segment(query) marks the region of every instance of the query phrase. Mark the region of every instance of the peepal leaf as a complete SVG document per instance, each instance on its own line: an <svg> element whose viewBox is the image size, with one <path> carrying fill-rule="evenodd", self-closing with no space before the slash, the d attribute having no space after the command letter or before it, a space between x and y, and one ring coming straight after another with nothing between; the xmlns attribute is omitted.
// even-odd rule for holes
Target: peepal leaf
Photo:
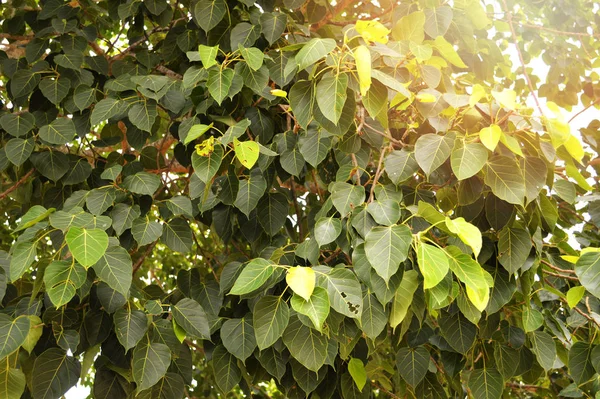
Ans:
<svg viewBox="0 0 600 399"><path fill-rule="evenodd" d="M87 267L91 266L97 262L105 254L109 241L106 232L100 229L88 229L76 227L71 227L67 233L65 239L73 256L82 266Z"/></svg>

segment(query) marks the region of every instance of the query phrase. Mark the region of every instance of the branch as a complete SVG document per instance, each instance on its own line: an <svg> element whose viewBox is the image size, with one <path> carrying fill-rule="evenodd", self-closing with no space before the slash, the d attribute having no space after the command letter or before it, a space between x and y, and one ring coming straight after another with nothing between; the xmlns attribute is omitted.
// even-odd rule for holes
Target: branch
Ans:
<svg viewBox="0 0 600 399"><path fill-rule="evenodd" d="M569 124L578 116L597 104L600 103L600 98L597 98L591 103L580 111L574 115L568 120L568 124Z"/></svg>
<svg viewBox="0 0 600 399"><path fill-rule="evenodd" d="M530 91L533 97L539 112L542 117L544 114L542 108L536 94L531 80L528 74L526 69L526 65L521 51L518 44L518 39L514 27L512 18L512 14L507 5L506 0L502 0L510 29L513 41L518 54L519 58L523 71L525 77Z"/></svg>
<svg viewBox="0 0 600 399"><path fill-rule="evenodd" d="M336 16L342 12L352 4L353 0L343 0L333 8L333 10L329 9L323 18L319 21L311 26L311 30L316 31L328 23Z"/></svg>
<svg viewBox="0 0 600 399"><path fill-rule="evenodd" d="M152 251L156 245L158 241L158 239L148 246L148 247L143 255L137 260L135 266L134 264L132 274L135 274L137 271L141 266L145 259Z"/></svg>
<svg viewBox="0 0 600 399"><path fill-rule="evenodd" d="M0 200L4 199L6 197L12 192L14 191L20 186L35 172L35 168L33 168L14 184L9 188L0 194Z"/></svg>

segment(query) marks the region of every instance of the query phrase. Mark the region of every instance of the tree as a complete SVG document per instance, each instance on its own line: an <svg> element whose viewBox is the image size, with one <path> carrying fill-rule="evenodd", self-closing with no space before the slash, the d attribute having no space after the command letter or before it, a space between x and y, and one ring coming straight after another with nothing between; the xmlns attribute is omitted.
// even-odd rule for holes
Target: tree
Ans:
<svg viewBox="0 0 600 399"><path fill-rule="evenodd" d="M388 2L267 0L168 0L48 1L16 0L3 5L0 101L0 349L0 397L58 398L78 383L90 386L93 398L165 398L230 396L342 398L455 397L594 397L599 392L600 352L600 197L598 193L600 123L597 119L578 132L570 127L573 118L599 103L597 6L590 0L506 1L486 5L477 0Z"/></svg>

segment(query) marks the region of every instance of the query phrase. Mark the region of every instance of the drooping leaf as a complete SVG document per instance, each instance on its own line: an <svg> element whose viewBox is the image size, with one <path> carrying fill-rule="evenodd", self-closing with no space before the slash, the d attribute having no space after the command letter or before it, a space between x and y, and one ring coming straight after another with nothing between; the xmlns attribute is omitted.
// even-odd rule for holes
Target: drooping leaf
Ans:
<svg viewBox="0 0 600 399"><path fill-rule="evenodd" d="M171 353L168 347L164 344L143 339L137 345L133 351L132 363L133 367L133 379L137 385L137 391L139 392L155 385L166 373L171 360Z"/></svg>
<svg viewBox="0 0 600 399"><path fill-rule="evenodd" d="M256 340L258 347L261 351L271 346L281 337L287 326L289 321L289 308L285 301L280 297L276 296L264 296L255 305L253 311L253 324L255 327Z"/></svg>
<svg viewBox="0 0 600 399"><path fill-rule="evenodd" d="M33 367L33 374L36 377L32 379L32 394L35 399L49 399L61 397L72 387L76 385L80 375L81 366L79 362L76 358L69 356L61 349L54 347L46 350L36 358Z"/></svg>

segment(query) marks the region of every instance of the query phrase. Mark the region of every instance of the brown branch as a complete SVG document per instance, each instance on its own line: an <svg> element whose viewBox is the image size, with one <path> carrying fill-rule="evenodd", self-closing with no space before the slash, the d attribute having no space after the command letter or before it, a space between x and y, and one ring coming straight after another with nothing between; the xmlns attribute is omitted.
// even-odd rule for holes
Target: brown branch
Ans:
<svg viewBox="0 0 600 399"><path fill-rule="evenodd" d="M562 274L552 272L542 269L543 272L548 275L556 277L561 278L567 279L573 281L577 281L578 283L579 279L577 277L573 276L561 275Z"/></svg>
<svg viewBox="0 0 600 399"><path fill-rule="evenodd" d="M322 261L323 264L326 264L337 257L340 253L341 252L341 248L337 248L336 250L332 252L329 256Z"/></svg>
<svg viewBox="0 0 600 399"><path fill-rule="evenodd" d="M386 146L382 146L380 150L380 154L379 161L377 167L372 184L371 183L371 188L369 196L368 203L371 203L374 199L374 190L377 184L379 178L382 172L383 161L385 156Z"/></svg>
<svg viewBox="0 0 600 399"><path fill-rule="evenodd" d="M32 169L14 184L9 188L0 194L0 200L4 199L6 197L12 192L14 191L20 186L36 171L33 167Z"/></svg>
<svg viewBox="0 0 600 399"><path fill-rule="evenodd" d="M536 94L531 80L528 74L526 69L526 65L521 51L518 44L518 39L514 27L512 17L512 13L509 9L507 5L506 0L502 0L506 14L512 37L515 47L517 51L524 75L530 91L533 97L539 112L542 117L544 114L538 98Z"/></svg>
<svg viewBox="0 0 600 399"><path fill-rule="evenodd" d="M371 384L377 389L384 393L390 397L394 399L400 399L402 398L398 396L384 388L373 381L371 381Z"/></svg>
<svg viewBox="0 0 600 399"><path fill-rule="evenodd" d="M149 245L145 252L136 262L133 268L132 274L135 274L137 271L141 266L145 259L152 251L156 245L158 241L157 239L156 241L155 241Z"/></svg>
<svg viewBox="0 0 600 399"><path fill-rule="evenodd" d="M569 124L578 116L597 104L600 103L600 98L598 98L594 100L594 101L584 108L571 117L568 121L568 125Z"/></svg>
<svg viewBox="0 0 600 399"><path fill-rule="evenodd" d="M558 272L563 273L571 274L575 274L575 270L563 269L553 265L547 261L543 259L541 259L540 262L545 265Z"/></svg>
<svg viewBox="0 0 600 399"><path fill-rule="evenodd" d="M343 0L338 4L333 9L329 8L324 17L319 21L311 26L311 31L316 31L328 23L335 17L342 12L352 4L353 0Z"/></svg>
<svg viewBox="0 0 600 399"><path fill-rule="evenodd" d="M298 234L299 234L298 241L299 241L304 238L304 231L302 221L302 216L300 207L297 198L296 194L294 180L294 179L293 175L290 179L290 189L295 210L297 218Z"/></svg>

